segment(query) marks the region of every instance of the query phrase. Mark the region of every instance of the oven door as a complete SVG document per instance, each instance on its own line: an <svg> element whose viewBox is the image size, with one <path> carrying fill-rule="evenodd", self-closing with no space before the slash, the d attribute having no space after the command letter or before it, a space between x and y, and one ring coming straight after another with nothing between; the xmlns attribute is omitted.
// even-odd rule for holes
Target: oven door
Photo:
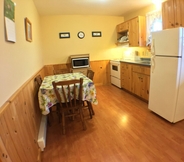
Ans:
<svg viewBox="0 0 184 162"><path fill-rule="evenodd" d="M120 62L110 62L110 64L111 76L115 77L119 79L120 79Z"/></svg>

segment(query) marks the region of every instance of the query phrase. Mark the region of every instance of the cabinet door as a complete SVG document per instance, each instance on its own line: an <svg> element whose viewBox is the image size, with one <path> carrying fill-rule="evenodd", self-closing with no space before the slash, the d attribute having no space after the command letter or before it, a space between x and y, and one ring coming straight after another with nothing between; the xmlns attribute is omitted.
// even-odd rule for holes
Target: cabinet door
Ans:
<svg viewBox="0 0 184 162"><path fill-rule="evenodd" d="M129 28L128 21L125 22L118 25L117 26L117 32L121 33L120 32L128 31L128 26Z"/></svg>
<svg viewBox="0 0 184 162"><path fill-rule="evenodd" d="M184 13L184 1L182 0L180 0L180 4L181 16L181 22L180 26L184 27L184 15L183 17Z"/></svg>
<svg viewBox="0 0 184 162"><path fill-rule="evenodd" d="M184 26L184 15L183 17L184 13L184 0L174 0L174 5L175 19L175 25L174 23L175 27L179 27Z"/></svg>
<svg viewBox="0 0 184 162"><path fill-rule="evenodd" d="M149 85L150 77L146 75L134 72L133 73L133 93L142 98L146 100L150 99L149 98Z"/></svg>
<svg viewBox="0 0 184 162"><path fill-rule="evenodd" d="M139 46L139 30L138 17L135 18L129 21L129 45L132 46Z"/></svg>
<svg viewBox="0 0 184 162"><path fill-rule="evenodd" d="M129 27L129 22L127 21L123 23L122 26L122 31L128 31Z"/></svg>
<svg viewBox="0 0 184 162"><path fill-rule="evenodd" d="M129 64L128 73L128 89L131 93L132 91L132 66L133 65Z"/></svg>
<svg viewBox="0 0 184 162"><path fill-rule="evenodd" d="M131 78L132 71L131 73L132 69L131 68L131 64L126 64L125 73L126 78L125 81L125 88L129 91L131 92L132 90L131 91L132 87L131 89L132 83L131 85L132 76Z"/></svg>
<svg viewBox="0 0 184 162"><path fill-rule="evenodd" d="M149 84L150 78L149 80L150 77L146 75L141 75L140 82L141 91L140 92L140 97L146 100L150 99L149 98Z"/></svg>
<svg viewBox="0 0 184 162"><path fill-rule="evenodd" d="M147 76L146 90L146 94L145 99L148 100L149 100L149 96L150 82L150 76Z"/></svg>
<svg viewBox="0 0 184 162"><path fill-rule="evenodd" d="M121 63L121 82L122 88L123 88L131 92L132 90L132 75L131 77L132 73L131 64L123 63Z"/></svg>
<svg viewBox="0 0 184 162"><path fill-rule="evenodd" d="M125 89L126 89L126 70L124 68L121 72L121 87Z"/></svg>
<svg viewBox="0 0 184 162"><path fill-rule="evenodd" d="M137 95L138 96L140 96L141 92L141 79L140 81L141 77L141 74L139 73L133 72L133 93Z"/></svg>
<svg viewBox="0 0 184 162"><path fill-rule="evenodd" d="M121 32L121 24L118 24L116 28L117 32Z"/></svg>
<svg viewBox="0 0 184 162"><path fill-rule="evenodd" d="M118 25L117 26L117 32L120 33L124 31L129 29L128 28L126 29L126 22L122 23Z"/></svg>
<svg viewBox="0 0 184 162"><path fill-rule="evenodd" d="M179 27L183 27L184 25L184 19L183 14L184 16L184 9L183 11L184 5L184 1L182 0L169 0L167 1L162 4L162 17L163 25L163 29L174 28Z"/></svg>
<svg viewBox="0 0 184 162"><path fill-rule="evenodd" d="M168 0L170 1L166 1L162 3L162 17L163 29L174 28L175 21L174 8L174 0Z"/></svg>

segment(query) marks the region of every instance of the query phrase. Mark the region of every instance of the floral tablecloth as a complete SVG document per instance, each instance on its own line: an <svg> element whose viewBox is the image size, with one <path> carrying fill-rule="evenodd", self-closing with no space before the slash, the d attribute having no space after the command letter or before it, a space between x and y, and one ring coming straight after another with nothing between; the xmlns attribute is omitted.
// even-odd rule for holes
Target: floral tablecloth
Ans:
<svg viewBox="0 0 184 162"><path fill-rule="evenodd" d="M40 86L38 94L39 104L41 110L43 115L47 115L50 111L49 112L49 108L56 104L58 102L51 82L56 81L54 82L67 80L78 79L83 78L83 95L82 99L83 101L85 100L89 101L93 104L98 104L98 102L96 96L96 89L94 84L92 80L91 80L83 74L81 73L65 73L67 74L63 74L48 76L46 76L43 81L41 86Z"/></svg>

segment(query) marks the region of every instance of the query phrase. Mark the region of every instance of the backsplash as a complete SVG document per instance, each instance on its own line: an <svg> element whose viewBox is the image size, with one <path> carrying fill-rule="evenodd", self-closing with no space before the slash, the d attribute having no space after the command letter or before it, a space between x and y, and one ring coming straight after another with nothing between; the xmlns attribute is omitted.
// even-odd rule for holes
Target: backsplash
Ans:
<svg viewBox="0 0 184 162"><path fill-rule="evenodd" d="M127 47L129 48L125 48L124 47L123 52L122 58L126 60L137 60L143 57L144 58L149 58L151 57L151 53L149 52L147 48L137 47Z"/></svg>

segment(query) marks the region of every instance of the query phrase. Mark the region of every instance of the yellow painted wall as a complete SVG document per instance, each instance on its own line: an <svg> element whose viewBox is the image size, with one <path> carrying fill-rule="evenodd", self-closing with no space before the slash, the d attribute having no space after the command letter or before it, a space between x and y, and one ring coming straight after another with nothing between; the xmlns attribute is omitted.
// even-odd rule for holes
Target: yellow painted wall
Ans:
<svg viewBox="0 0 184 162"><path fill-rule="evenodd" d="M40 28L40 19L36 9L32 0L12 0L16 3L15 12L15 16L16 38L16 43L13 43L5 41L4 16L4 0L0 0L0 57L0 106L2 106L13 93L35 73L43 66L43 62L41 45ZM24 18L28 17L32 24L33 31L33 42L27 42L25 39L25 35Z"/></svg>
<svg viewBox="0 0 184 162"><path fill-rule="evenodd" d="M116 38L116 25L124 21L124 17L102 16L92 16L88 15L84 16L80 15L66 15L64 16L46 16L41 18L42 37L44 58L44 64L48 65L49 64L57 64L66 62L70 55L77 54L82 54L89 53L91 61L96 60L103 60L107 59L120 57L119 47L118 49L115 44ZM59 32L70 32L70 39L59 39ZM92 31L102 31L102 37L92 37L91 34ZM86 34L84 39L79 39L76 34L80 31L82 31Z"/></svg>
<svg viewBox="0 0 184 162"><path fill-rule="evenodd" d="M131 13L124 15L124 17L125 21L126 21L133 18L137 16L146 16L146 13L156 10L156 6L155 5L151 5L146 7Z"/></svg>

